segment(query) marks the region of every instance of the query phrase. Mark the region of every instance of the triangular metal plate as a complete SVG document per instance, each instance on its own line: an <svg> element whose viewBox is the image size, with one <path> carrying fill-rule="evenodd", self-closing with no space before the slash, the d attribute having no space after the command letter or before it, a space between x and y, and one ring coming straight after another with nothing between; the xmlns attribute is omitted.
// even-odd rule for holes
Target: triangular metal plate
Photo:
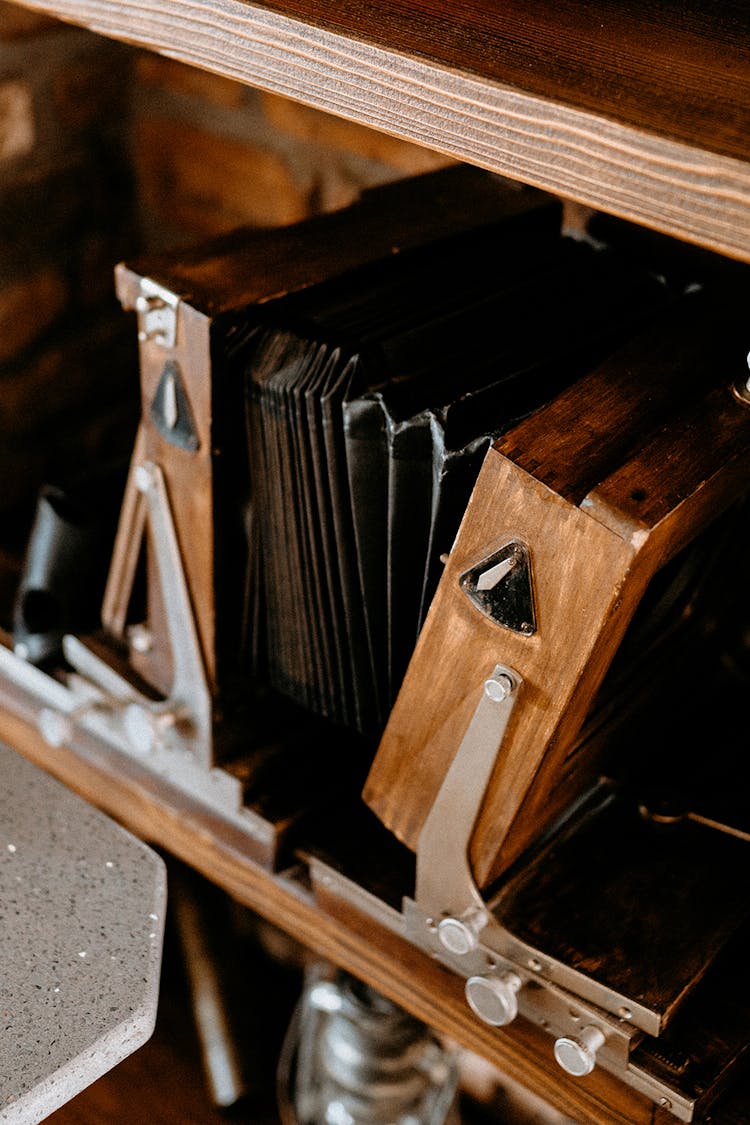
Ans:
<svg viewBox="0 0 750 1125"><path fill-rule="evenodd" d="M165 365L150 408L150 418L162 436L172 444L187 451L194 452L199 448L199 441L192 412L184 385L179 365L173 360L168 360Z"/></svg>
<svg viewBox="0 0 750 1125"><path fill-rule="evenodd" d="M513 540L460 575L459 584L475 606L499 625L524 635L532 635L537 628L530 554L525 544L517 540Z"/></svg>

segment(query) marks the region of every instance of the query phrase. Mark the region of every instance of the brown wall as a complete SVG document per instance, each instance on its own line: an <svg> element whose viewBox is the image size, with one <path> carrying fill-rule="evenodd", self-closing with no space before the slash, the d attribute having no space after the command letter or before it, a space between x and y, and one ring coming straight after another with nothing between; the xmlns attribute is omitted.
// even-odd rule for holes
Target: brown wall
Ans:
<svg viewBox="0 0 750 1125"><path fill-rule="evenodd" d="M138 383L134 325L114 300L113 269L117 262L147 249L181 246L242 224L277 225L349 204L363 188L446 164L448 158L229 80L97 36L0 1L0 517L0 550L22 545L39 483L96 463L103 455L129 449L137 408Z"/></svg>
<svg viewBox="0 0 750 1125"><path fill-rule="evenodd" d="M238 83L145 52L136 59L133 105L133 159L137 174L141 212L149 239L156 243L224 231L240 224L277 225L348 205L364 187L434 168L448 161L445 157Z"/></svg>
<svg viewBox="0 0 750 1125"><path fill-rule="evenodd" d="M128 53L111 43L4 3L0 5L0 488L1 540L6 547L22 536L30 505L42 478L61 477L124 441L127 420L133 417L133 388L124 358L131 353L114 300L111 280L113 263L128 249L136 229L124 112Z"/></svg>

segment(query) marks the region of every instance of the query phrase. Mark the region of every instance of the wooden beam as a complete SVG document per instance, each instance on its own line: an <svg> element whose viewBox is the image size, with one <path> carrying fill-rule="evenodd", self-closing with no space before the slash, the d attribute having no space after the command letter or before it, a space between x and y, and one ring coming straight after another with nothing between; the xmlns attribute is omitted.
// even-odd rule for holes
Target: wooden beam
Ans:
<svg viewBox="0 0 750 1125"><path fill-rule="evenodd" d="M292 0L277 8L236 0L206 4L185 0L26 0L27 6L188 63L282 95L746 261L750 259L750 63L748 14L727 1L702 12L696 2L681 6L678 21L672 4L640 0L623 12L615 0L597 6L596 20L587 4L495 4L465 3L457 10L445 0L407 4L394 0L372 5L317 5L308 0Z"/></svg>

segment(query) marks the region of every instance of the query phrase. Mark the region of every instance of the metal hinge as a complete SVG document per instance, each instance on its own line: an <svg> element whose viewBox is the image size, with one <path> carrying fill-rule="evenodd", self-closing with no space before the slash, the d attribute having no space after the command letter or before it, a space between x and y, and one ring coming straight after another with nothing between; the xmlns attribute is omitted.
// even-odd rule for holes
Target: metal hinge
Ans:
<svg viewBox="0 0 750 1125"><path fill-rule="evenodd" d="M140 291L135 303L139 321L138 338L141 342L151 341L164 348L174 348L177 337L177 311L179 304L179 299L176 295L152 280L145 277L140 280Z"/></svg>

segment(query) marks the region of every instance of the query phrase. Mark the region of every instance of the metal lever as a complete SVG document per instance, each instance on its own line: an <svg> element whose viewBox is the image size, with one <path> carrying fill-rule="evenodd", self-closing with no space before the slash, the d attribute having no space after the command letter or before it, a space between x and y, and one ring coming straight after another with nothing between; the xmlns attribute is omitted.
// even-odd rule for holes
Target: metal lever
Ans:
<svg viewBox="0 0 750 1125"><path fill-rule="evenodd" d="M438 936L444 948L455 953L467 952L476 946L478 933L489 919L485 904L475 885L469 861L469 844L478 812L522 682L520 676L508 667L497 665L491 677L485 681L482 697L420 833L417 850L416 875L416 899L422 909L446 916L438 926Z"/></svg>
<svg viewBox="0 0 750 1125"><path fill-rule="evenodd" d="M523 682L516 670L499 663L484 683L480 700L424 823L417 845L415 900L405 899L403 908L407 937L466 977L466 1001L479 1018L495 1027L509 1024L520 1010L559 1032L578 1031L581 1014L601 1032L609 1062L626 1067L633 1027L647 1024L651 1014L622 995L603 989L583 974L547 956L514 936L488 908L474 880L469 853L474 827ZM574 1005L578 1011L574 1021L570 1014ZM625 1011L630 1027L622 1023ZM614 1021L607 1013L617 1013Z"/></svg>
<svg viewBox="0 0 750 1125"><path fill-rule="evenodd" d="M474 882L469 860L469 845L476 818L522 682L520 676L508 667L497 665L491 677L485 680L482 697L420 833L417 851L416 876L416 901L420 909L427 912L438 942L444 951L458 959L473 954L479 947L481 934L491 917ZM524 983L514 971L474 974L466 982L465 991L467 1002L476 1015L485 1022L494 1026L505 1026L514 1020L518 1011L517 994Z"/></svg>

